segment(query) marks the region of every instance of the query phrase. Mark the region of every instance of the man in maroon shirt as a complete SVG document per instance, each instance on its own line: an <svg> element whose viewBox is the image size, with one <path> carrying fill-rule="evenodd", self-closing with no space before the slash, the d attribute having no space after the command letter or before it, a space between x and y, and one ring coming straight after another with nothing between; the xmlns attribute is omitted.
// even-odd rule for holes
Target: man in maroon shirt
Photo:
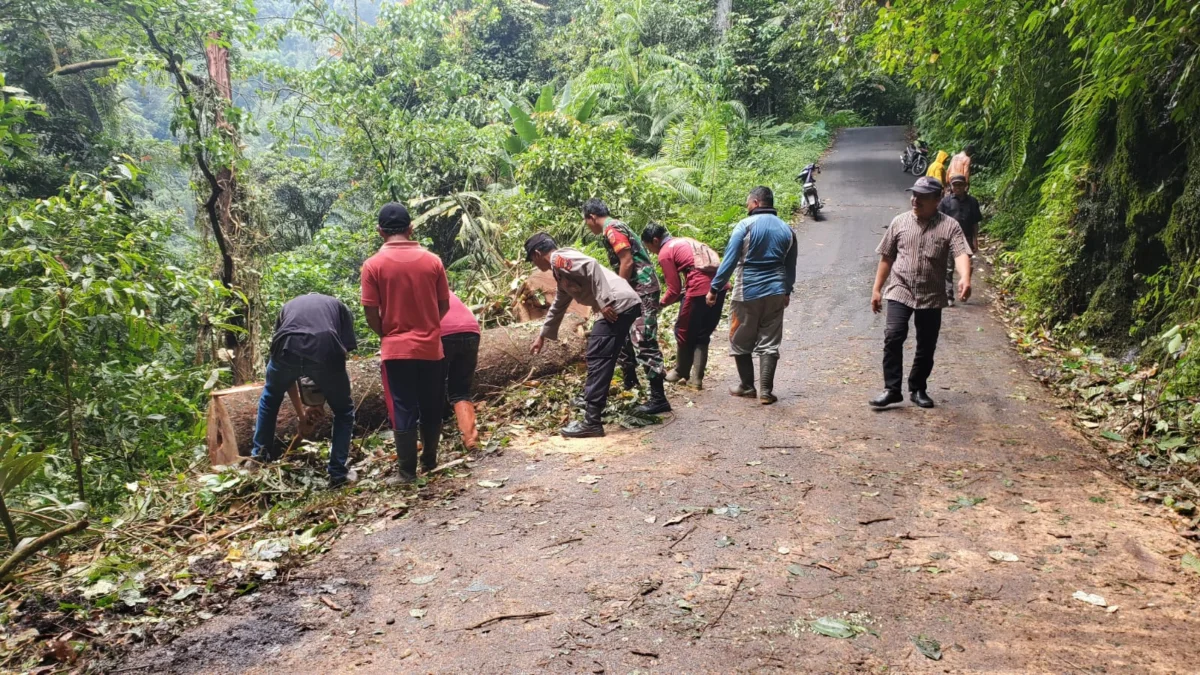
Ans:
<svg viewBox="0 0 1200 675"><path fill-rule="evenodd" d="M668 288L660 303L663 308L683 299L674 329L678 349L676 367L665 376L668 382L682 382L702 390L711 336L720 322L725 295L723 290L712 307L707 304L706 297L721 259L713 249L699 241L685 237L672 237L663 225L652 223L642 231L641 239L648 249L656 255ZM680 276L685 278L686 286L681 286Z"/></svg>
<svg viewBox="0 0 1200 675"><path fill-rule="evenodd" d="M380 210L377 229L384 241L382 249L363 264L361 277L362 299L368 325L381 339L381 355L392 399L393 425L401 481L412 482L416 479L418 434L423 444L420 460L423 469L428 472L436 467L445 391L441 321L450 307L448 280L440 258L424 249L412 238L410 214L402 204L389 203Z"/></svg>

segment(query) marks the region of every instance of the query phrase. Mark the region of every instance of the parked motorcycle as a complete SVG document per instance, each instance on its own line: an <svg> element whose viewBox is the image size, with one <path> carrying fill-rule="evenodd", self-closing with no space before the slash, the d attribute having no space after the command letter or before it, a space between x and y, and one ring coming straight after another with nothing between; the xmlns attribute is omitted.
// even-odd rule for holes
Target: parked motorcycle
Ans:
<svg viewBox="0 0 1200 675"><path fill-rule="evenodd" d="M823 205L819 198L815 182L815 174L820 172L820 166L814 163L806 166L801 172L797 179L803 186L802 201L802 207L806 214L815 219Z"/></svg>
<svg viewBox="0 0 1200 675"><path fill-rule="evenodd" d="M901 156L903 171L908 172L915 176L923 176L928 168L928 155L929 149L927 145L923 140L917 139L914 143L910 143Z"/></svg>

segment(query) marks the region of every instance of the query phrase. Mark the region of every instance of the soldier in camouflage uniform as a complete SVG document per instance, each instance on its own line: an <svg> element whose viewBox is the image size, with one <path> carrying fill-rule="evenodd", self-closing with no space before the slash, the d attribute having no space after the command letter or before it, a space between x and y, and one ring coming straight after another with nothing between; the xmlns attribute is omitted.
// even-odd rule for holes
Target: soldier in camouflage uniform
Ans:
<svg viewBox="0 0 1200 675"><path fill-rule="evenodd" d="M631 330L631 338L622 354L621 364L625 375L626 389L637 386L636 366L639 362L648 374L651 395L649 400L635 410L642 414L658 414L671 411L671 406L665 396L664 384L666 373L663 356L657 340L659 305L661 290L653 262L639 237L623 222L611 217L607 205L600 199L592 198L585 203L583 209L584 222L592 233L602 235L610 264L618 274L629 282L641 299L643 311Z"/></svg>

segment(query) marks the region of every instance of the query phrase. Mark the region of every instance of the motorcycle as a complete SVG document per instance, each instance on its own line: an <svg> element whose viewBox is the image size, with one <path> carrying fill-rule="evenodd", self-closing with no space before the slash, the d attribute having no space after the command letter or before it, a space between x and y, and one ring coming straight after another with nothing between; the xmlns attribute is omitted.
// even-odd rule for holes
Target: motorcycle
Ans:
<svg viewBox="0 0 1200 675"><path fill-rule="evenodd" d="M820 173L820 166L814 163L806 166L796 179L803 184L802 206L806 214L815 219L823 205L819 198L815 182L814 173Z"/></svg>
<svg viewBox="0 0 1200 675"><path fill-rule="evenodd" d="M915 176L923 176L928 168L928 155L929 149L926 143L922 139L917 139L914 143L910 143L906 148L901 158L902 161L903 171L908 172Z"/></svg>

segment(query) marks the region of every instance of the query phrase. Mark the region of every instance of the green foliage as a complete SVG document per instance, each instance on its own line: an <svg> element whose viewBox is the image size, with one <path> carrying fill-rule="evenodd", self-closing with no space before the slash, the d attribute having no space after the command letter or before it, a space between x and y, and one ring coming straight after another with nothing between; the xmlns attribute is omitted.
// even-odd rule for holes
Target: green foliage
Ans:
<svg viewBox="0 0 1200 675"><path fill-rule="evenodd" d="M14 549L20 540L17 529L8 506L8 500L24 481L41 468L45 460L45 454L37 452L22 452L23 446L17 433L0 430L0 519L3 523L7 540L10 547Z"/></svg>
<svg viewBox="0 0 1200 675"><path fill-rule="evenodd" d="M57 197L14 203L5 215L0 240L0 334L5 345L0 354L0 394L15 425L45 451L55 474L69 457L74 466L76 490L82 500L85 481L89 490L110 493L118 489L121 476L144 466L161 466L197 440L197 395L206 374L185 366L189 359L181 350L186 331L197 329L198 314L219 291L173 265L167 249L170 224L141 216L128 200L129 191L135 188L139 170L128 160L101 177L80 175Z"/></svg>
<svg viewBox="0 0 1200 675"><path fill-rule="evenodd" d="M272 325L283 304L295 297L312 292L325 294L339 299L350 308L355 317L355 327L361 348L374 350L378 345L378 338L369 328L362 313L359 277L362 263L378 249L380 242L373 228L351 229L340 225L321 229L309 243L270 257L265 267L262 290L266 303L263 314L265 323ZM270 325L266 325L264 333L269 334Z"/></svg>
<svg viewBox="0 0 1200 675"><path fill-rule="evenodd" d="M0 169L11 167L18 161L30 155L35 146L35 140L33 135L21 129L31 115L45 115L43 108L39 106L29 97L23 89L6 85L4 74L0 72Z"/></svg>
<svg viewBox="0 0 1200 675"><path fill-rule="evenodd" d="M1186 246L1173 250L1167 243L1191 239L1190 227L1170 218L1185 198L1200 107L1196 78L1195 3L1134 2L1120 5L1094 0L1073 3L968 1L954 4L925 1L898 3L881 10L868 43L887 72L908 76L911 86L921 91L921 134L944 147L974 140L985 184L989 170L998 216L988 229L1018 251L1020 294L1033 319L1044 325L1067 325L1092 339L1116 344L1153 334L1172 313L1164 293L1187 262ZM1149 292L1153 299L1137 310L1138 299ZM1146 279L1156 279L1161 291L1148 287Z"/></svg>

